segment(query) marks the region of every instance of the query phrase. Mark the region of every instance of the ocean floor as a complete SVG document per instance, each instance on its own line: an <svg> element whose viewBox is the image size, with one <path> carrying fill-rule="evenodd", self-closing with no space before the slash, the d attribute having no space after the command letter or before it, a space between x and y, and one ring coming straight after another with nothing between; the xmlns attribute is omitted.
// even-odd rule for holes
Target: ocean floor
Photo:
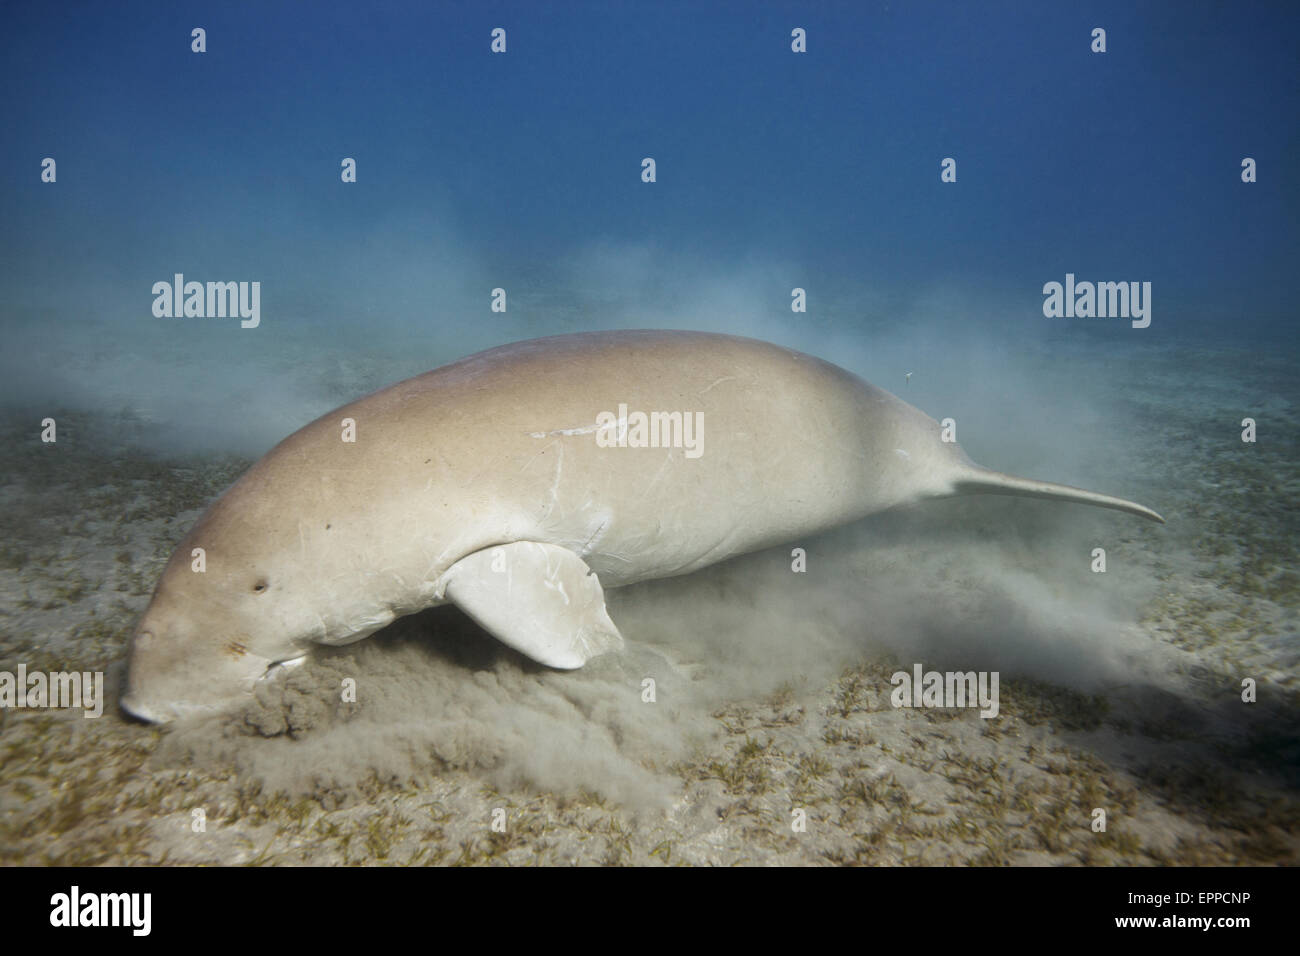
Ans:
<svg viewBox="0 0 1300 956"><path fill-rule="evenodd" d="M1053 468L1050 442L1031 428L965 447L985 465L1126 496L1161 510L1169 524L1051 502L986 497L934 502L878 517L806 542L808 572L791 573L790 547L757 554L690 576L609 592L610 612L628 639L628 651L573 673L548 672L502 647L449 607L413 615L358 645L320 652L238 715L159 730L124 717L116 707L128 639L169 553L203 509L251 463L246 455L154 451L146 409L0 408L0 671L103 671L109 700L98 720L64 710L0 710L0 860L8 864L683 864L1038 865L1293 864L1300 861L1300 570L1300 405L1289 357L1241 356L1205 348L1109 358L1107 401L1063 443L1114 450ZM1000 712L892 708L890 674L921 664L937 671L983 669L1001 673ZM1063 385L1098 372L1044 352L1023 359ZM58 420L57 445L39 442L39 421ZM1259 442L1242 444L1240 420L1257 418ZM1107 573L1090 571L1092 548L1107 549ZM374 367L354 371L368 388L385 380ZM1258 702L1241 701L1244 678L1256 681ZM354 678L358 702L343 702L338 688ZM340 380L336 403L363 392Z"/></svg>

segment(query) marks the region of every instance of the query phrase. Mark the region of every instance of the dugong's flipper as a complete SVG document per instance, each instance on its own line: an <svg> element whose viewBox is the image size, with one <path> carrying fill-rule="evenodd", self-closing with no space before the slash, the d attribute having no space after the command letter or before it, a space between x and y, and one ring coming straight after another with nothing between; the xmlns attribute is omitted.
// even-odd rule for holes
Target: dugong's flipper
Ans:
<svg viewBox="0 0 1300 956"><path fill-rule="evenodd" d="M577 669L594 656L623 648L623 639L606 611L602 587L595 573L572 551L550 544L525 541L483 549L456 562L447 572L445 596L506 645L545 665L561 669Z"/></svg>

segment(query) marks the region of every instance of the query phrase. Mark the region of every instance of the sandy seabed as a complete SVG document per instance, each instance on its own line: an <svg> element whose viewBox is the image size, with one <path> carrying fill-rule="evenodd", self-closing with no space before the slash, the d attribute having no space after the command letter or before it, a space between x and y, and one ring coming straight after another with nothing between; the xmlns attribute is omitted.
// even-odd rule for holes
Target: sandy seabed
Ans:
<svg viewBox="0 0 1300 956"><path fill-rule="evenodd" d="M157 729L126 719L115 707L129 636L169 553L199 514L251 462L235 455L149 453L150 419L139 410L0 409L0 671L104 671L108 698L103 717L85 720L80 711L0 710L0 860L10 864L1152 864L1295 864L1300 830L1300 647L1296 641L1300 588L1293 548L1300 537L1300 408L1288 359L1253 356L1243 377L1240 357L1205 348L1112 359L1105 375L1127 385L1087 427L1116 454L1063 474L1028 457L1029 473L1132 498L1161 510L1169 524L1049 502L986 498L934 502L881 516L806 542L808 572L791 574L789 547L748 556L694 575L609 592L610 611L628 640L628 651L569 674L541 669L498 644L450 607L413 615L357 646L321 652L238 714L205 723ZM893 709L889 676L918 662L937 670L997 669L1001 676L1000 715L987 721L972 710ZM48 413L60 422L57 446L39 442L39 420ZM1259 419L1259 442L1239 441L1243 416ZM1088 569L1096 546L1107 548L1107 574ZM1257 681L1258 703L1241 702L1242 679ZM356 680L357 703L339 699L343 679ZM967 448L990 468L1022 469ZM1123 440L1115 444L1109 413L1122 414ZM1094 831L1095 809L1106 811L1106 831ZM644 680L655 680L655 701L644 700Z"/></svg>

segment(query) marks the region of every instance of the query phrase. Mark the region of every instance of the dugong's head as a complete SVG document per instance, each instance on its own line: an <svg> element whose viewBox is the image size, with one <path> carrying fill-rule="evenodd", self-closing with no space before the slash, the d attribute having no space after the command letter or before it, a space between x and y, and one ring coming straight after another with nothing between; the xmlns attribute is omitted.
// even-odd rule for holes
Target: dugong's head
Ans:
<svg viewBox="0 0 1300 956"><path fill-rule="evenodd" d="M166 566L131 642L126 692L120 703L129 714L153 722L227 710L250 698L258 682L273 676L280 668L302 660L312 639L320 636L323 626L319 612L320 568L304 568L302 560L290 560L299 550L299 528L290 528L288 519L262 507L247 507L248 498L238 485L216 503L179 545Z"/></svg>

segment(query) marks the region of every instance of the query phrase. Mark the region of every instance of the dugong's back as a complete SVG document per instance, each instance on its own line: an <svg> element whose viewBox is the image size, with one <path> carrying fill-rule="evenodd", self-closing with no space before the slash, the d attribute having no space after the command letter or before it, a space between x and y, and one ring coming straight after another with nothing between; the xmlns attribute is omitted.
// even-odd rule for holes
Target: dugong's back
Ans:
<svg viewBox="0 0 1300 956"><path fill-rule="evenodd" d="M675 331L622 331L549 337L486 351L372 394L312 424L283 443L302 442L346 461L355 451L336 439L340 419L353 417L370 460L384 465L366 470L372 491L401 506L385 520L414 529L445 524L449 509L475 529L446 550L449 560L499 541L532 540L561 545L581 555L607 586L690 571L727 557L832 526L919 495L916 480L900 480L901 470L939 444L937 426L924 414L826 361L766 343L725 335ZM638 433L638 413L650 427Z"/></svg>

